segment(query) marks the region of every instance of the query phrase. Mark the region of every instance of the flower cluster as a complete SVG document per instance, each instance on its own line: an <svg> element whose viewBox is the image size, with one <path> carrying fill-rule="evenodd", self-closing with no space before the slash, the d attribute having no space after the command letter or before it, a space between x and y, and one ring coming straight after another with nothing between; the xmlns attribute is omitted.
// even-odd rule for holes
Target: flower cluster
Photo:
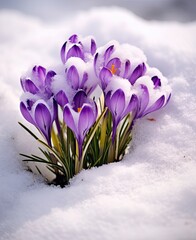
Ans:
<svg viewBox="0 0 196 240"><path fill-rule="evenodd" d="M26 74L21 79L22 88L24 92L21 98L20 109L22 114L25 119L36 127L45 139L45 142L39 138L20 122L20 124L48 150L41 150L45 158L33 155L21 155L26 157L25 161L31 161L45 163L48 167L55 175L55 183L63 186L69 182L69 179L82 170L87 168L121 160L125 153L128 145L132 138L132 129L136 120L165 106L169 101L171 94L171 90L165 77L161 74L159 70L148 66L146 58L141 50L133 46L126 44L120 45L117 41L112 41L97 49L96 43L94 38L90 36L85 38L81 38L74 34L63 45L60 52L62 63L58 66L52 69L47 69L41 66L34 66L32 70Z"/></svg>

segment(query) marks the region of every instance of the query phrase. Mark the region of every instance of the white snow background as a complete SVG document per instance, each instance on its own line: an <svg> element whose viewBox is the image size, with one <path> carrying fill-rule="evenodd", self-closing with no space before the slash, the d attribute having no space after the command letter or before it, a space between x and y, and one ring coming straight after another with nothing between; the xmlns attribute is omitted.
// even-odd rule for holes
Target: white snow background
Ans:
<svg viewBox="0 0 196 240"><path fill-rule="evenodd" d="M43 22L37 18L24 15L18 12L5 10L0 10L0 168L0 240L52 240L56 239L91 240L108 240L153 239L185 240L196 239L196 166L195 162L196 150L196 49L195 45L196 33L196 22L186 23L149 21L143 20L128 11L118 8L97 8L75 14L71 18L52 23ZM173 90L171 100L167 107L151 115L157 121L148 121L147 117L137 122L134 129L134 139L131 145L130 153L126 155L123 161L84 171L72 179L71 184L63 189L59 187L46 185L43 179L26 171L19 153L37 153L37 143L18 124L18 120L30 126L22 117L19 110L19 99L21 92L19 78L28 69L35 64L39 64L48 67L60 62L60 49L65 40L73 33L84 35L94 35L99 46L110 40L116 39L121 43L129 43L141 48L147 56L149 65L159 68L168 79Z"/></svg>

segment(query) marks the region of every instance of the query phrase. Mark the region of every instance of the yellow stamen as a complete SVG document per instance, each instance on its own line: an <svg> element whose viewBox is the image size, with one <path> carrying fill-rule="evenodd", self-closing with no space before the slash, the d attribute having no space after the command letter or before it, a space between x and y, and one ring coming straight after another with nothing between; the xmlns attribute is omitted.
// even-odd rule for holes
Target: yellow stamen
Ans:
<svg viewBox="0 0 196 240"><path fill-rule="evenodd" d="M77 111L80 112L82 108L77 108Z"/></svg>
<svg viewBox="0 0 196 240"><path fill-rule="evenodd" d="M111 73L114 74L117 72L117 67L116 69L114 64L113 63L110 69Z"/></svg>

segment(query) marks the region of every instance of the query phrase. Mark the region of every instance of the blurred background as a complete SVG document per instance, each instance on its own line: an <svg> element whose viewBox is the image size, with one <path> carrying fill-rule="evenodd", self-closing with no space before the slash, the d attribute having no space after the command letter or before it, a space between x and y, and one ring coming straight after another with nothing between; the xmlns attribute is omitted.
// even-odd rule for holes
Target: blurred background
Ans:
<svg viewBox="0 0 196 240"><path fill-rule="evenodd" d="M173 21L185 22L196 21L196 0L73 0L69 1L63 0L6 0L0 0L0 9L10 9L19 11L29 15L36 16L40 18L45 21L58 21L63 18L68 18L78 12L83 10L87 10L94 7L109 6L111 7L114 6L125 8L133 12L137 15L145 19L150 20Z"/></svg>

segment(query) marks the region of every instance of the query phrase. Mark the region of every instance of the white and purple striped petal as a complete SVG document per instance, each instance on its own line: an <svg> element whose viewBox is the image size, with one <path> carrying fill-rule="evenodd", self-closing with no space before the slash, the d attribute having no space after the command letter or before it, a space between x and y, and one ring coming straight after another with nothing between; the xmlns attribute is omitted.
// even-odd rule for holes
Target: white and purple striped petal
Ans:
<svg viewBox="0 0 196 240"><path fill-rule="evenodd" d="M101 71L100 70L99 78L101 83L101 87L103 90L106 89L106 88L112 77L112 74L110 70L104 67L103 67Z"/></svg>
<svg viewBox="0 0 196 240"><path fill-rule="evenodd" d="M146 67L144 63L140 64L136 67L131 75L130 79L128 80L130 81L132 85L134 85L137 79L144 75L146 70Z"/></svg>
<svg viewBox="0 0 196 240"><path fill-rule="evenodd" d="M20 104L20 110L24 118L29 122L34 125L36 125L35 122L32 117L29 110L28 110L26 106L22 101Z"/></svg>
<svg viewBox="0 0 196 240"><path fill-rule="evenodd" d="M72 66L68 69L67 74L67 79L70 84L71 85L73 89L77 90L78 89L80 85L79 74L76 67L74 66Z"/></svg>
<svg viewBox="0 0 196 240"><path fill-rule="evenodd" d="M35 122L38 128L39 128L46 138L48 142L49 143L51 142L50 138L51 136L52 118L51 113L47 106L46 105L42 103L38 103L36 107L35 108L34 116L35 120Z"/></svg>
<svg viewBox="0 0 196 240"><path fill-rule="evenodd" d="M64 91L62 90L61 90L55 95L55 99L58 104L62 107L63 107L68 103L68 99Z"/></svg>
<svg viewBox="0 0 196 240"><path fill-rule="evenodd" d="M24 91L27 92L34 94L36 94L40 91L39 90L33 82L32 80L28 79L22 80L21 78L21 84Z"/></svg>

